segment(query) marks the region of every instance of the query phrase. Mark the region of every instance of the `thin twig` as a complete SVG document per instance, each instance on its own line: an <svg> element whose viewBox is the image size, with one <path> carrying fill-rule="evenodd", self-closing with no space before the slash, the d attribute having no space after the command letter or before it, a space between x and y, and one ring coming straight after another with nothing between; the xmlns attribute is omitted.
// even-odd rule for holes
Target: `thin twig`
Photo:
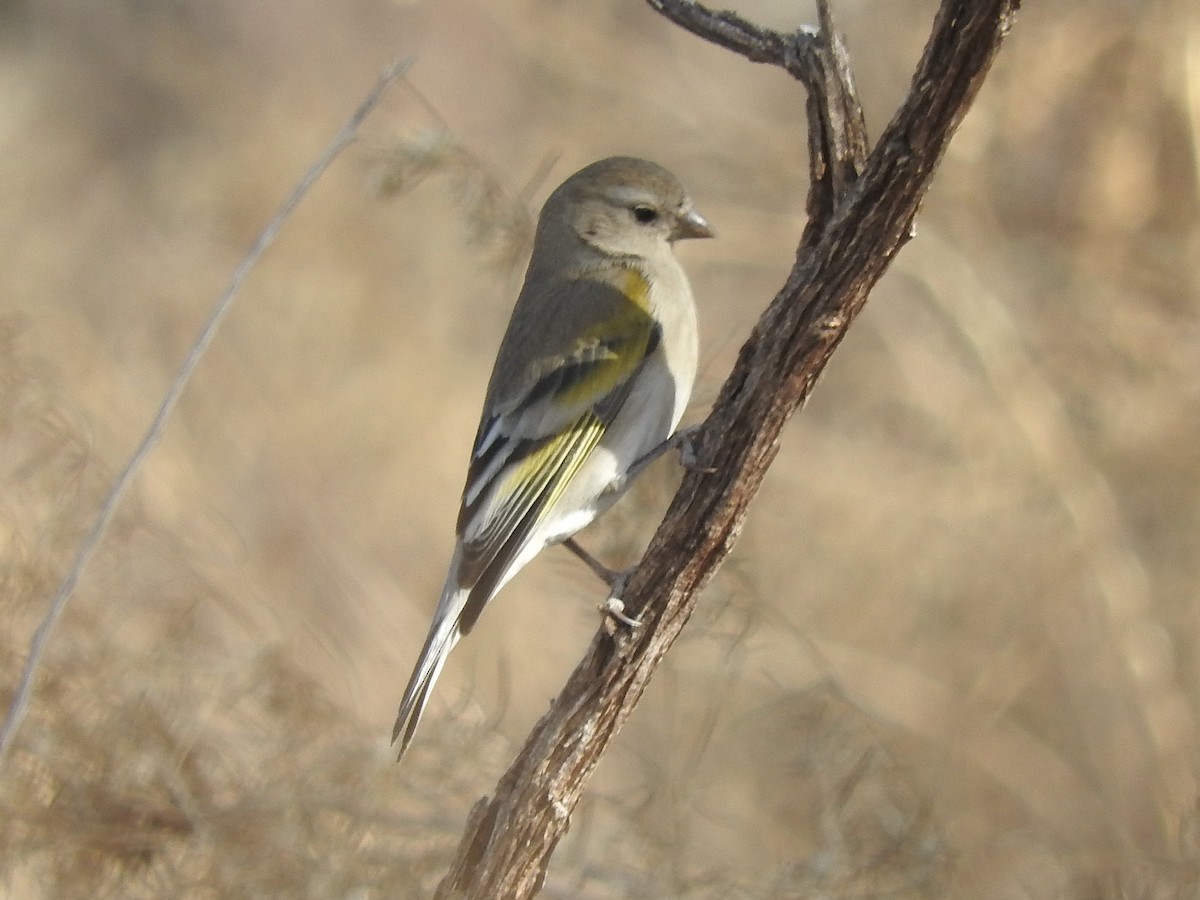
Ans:
<svg viewBox="0 0 1200 900"><path fill-rule="evenodd" d="M714 44L737 53L754 62L776 65L786 68L793 48L792 37L755 24L730 11L715 12L698 3L687 0L648 0L648 5L673 23Z"/></svg>
<svg viewBox="0 0 1200 900"><path fill-rule="evenodd" d="M0 759L2 763L27 712L36 676L55 626L65 609L81 574L96 550L124 494L143 463L159 439L172 412L231 305L236 293L265 250L271 245L287 219L312 186L346 147L354 140L363 121L376 107L391 84L411 66L411 60L393 61L383 72L371 90L321 155L310 167L241 261L179 368L142 440L112 485L91 528L78 548L76 555L31 640L29 653L0 734Z"/></svg>

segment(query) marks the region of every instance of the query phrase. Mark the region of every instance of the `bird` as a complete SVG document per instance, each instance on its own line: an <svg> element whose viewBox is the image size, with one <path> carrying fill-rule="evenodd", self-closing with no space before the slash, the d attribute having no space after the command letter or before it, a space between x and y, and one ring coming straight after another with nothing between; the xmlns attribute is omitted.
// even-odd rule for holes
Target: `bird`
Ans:
<svg viewBox="0 0 1200 900"><path fill-rule="evenodd" d="M697 314L690 284L673 250L677 240L714 237L714 232L675 175L653 161L617 155L590 164L570 176L549 195L540 212L525 278L497 353L471 454L456 525L456 540L447 576L427 637L403 695L391 739L403 759L449 653L505 584L546 547L562 542L600 573L604 571L572 538L619 498L647 460L668 444L689 401L699 356Z"/></svg>

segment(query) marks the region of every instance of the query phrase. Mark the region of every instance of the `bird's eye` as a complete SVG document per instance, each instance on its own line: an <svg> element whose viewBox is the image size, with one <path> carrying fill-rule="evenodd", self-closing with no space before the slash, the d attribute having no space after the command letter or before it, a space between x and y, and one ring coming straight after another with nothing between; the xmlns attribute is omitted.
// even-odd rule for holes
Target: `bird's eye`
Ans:
<svg viewBox="0 0 1200 900"><path fill-rule="evenodd" d="M658 216L658 212L654 207L643 205L633 206L633 214L636 221L642 224L648 224L657 220Z"/></svg>

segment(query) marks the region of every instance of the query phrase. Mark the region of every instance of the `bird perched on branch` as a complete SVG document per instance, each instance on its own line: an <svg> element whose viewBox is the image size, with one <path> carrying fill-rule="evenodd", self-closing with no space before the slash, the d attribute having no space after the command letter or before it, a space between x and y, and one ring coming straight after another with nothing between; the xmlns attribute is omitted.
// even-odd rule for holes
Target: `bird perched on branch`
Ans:
<svg viewBox="0 0 1200 900"><path fill-rule="evenodd" d="M597 161L571 176L551 194L540 212L530 264L495 362L471 456L457 524L457 542L431 628L402 700L392 737L403 757L450 650L471 629L492 597L544 547L567 540L615 502L648 458L672 436L687 404L696 372L698 352L696 312L690 285L672 249L678 239L712 237L710 225L694 208L678 178L657 164L628 156ZM573 541L567 545L600 569Z"/></svg>

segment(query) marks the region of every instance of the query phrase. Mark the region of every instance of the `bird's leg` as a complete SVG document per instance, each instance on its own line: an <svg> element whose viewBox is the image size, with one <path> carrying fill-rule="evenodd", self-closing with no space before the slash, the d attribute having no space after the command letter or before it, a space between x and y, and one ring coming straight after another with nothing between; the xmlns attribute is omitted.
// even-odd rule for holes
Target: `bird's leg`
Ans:
<svg viewBox="0 0 1200 900"><path fill-rule="evenodd" d="M629 469L622 478L622 482L626 484L642 473L647 467L661 456L674 449L678 449L680 453L680 463L684 468L709 473L716 470L700 466L697 453L696 441L704 425L698 424L679 430L633 462Z"/></svg>
<svg viewBox="0 0 1200 900"><path fill-rule="evenodd" d="M573 538L568 538L562 541L563 546L575 555L606 583L609 589L609 595L600 608L603 614L631 628L639 627L642 623L639 619L628 616L624 611L624 604L620 596L633 569L618 571L607 567L587 551Z"/></svg>
<svg viewBox="0 0 1200 900"><path fill-rule="evenodd" d="M624 573L607 567L580 545L574 538L570 537L562 541L562 546L571 552L585 564L602 580L612 589Z"/></svg>
<svg viewBox="0 0 1200 900"><path fill-rule="evenodd" d="M612 493L621 494L628 488L632 481L661 456L673 449L678 449L680 453L680 464L687 469L710 474L718 470L700 465L696 449L696 439L704 425L694 425L676 432L633 462L627 471L613 480L605 489L606 494Z"/></svg>
<svg viewBox="0 0 1200 900"><path fill-rule="evenodd" d="M701 467L698 462L696 447L696 438L703 426L696 425L678 431L636 460L622 476L609 486L608 490L621 492L652 463L664 454L673 449L679 449L681 465L688 469L711 473L716 469ZM621 594L633 570L616 571L607 567L584 549L573 537L562 541L563 546L574 554L609 586L609 595L601 609L606 616L631 628L641 626L641 620L625 614Z"/></svg>

